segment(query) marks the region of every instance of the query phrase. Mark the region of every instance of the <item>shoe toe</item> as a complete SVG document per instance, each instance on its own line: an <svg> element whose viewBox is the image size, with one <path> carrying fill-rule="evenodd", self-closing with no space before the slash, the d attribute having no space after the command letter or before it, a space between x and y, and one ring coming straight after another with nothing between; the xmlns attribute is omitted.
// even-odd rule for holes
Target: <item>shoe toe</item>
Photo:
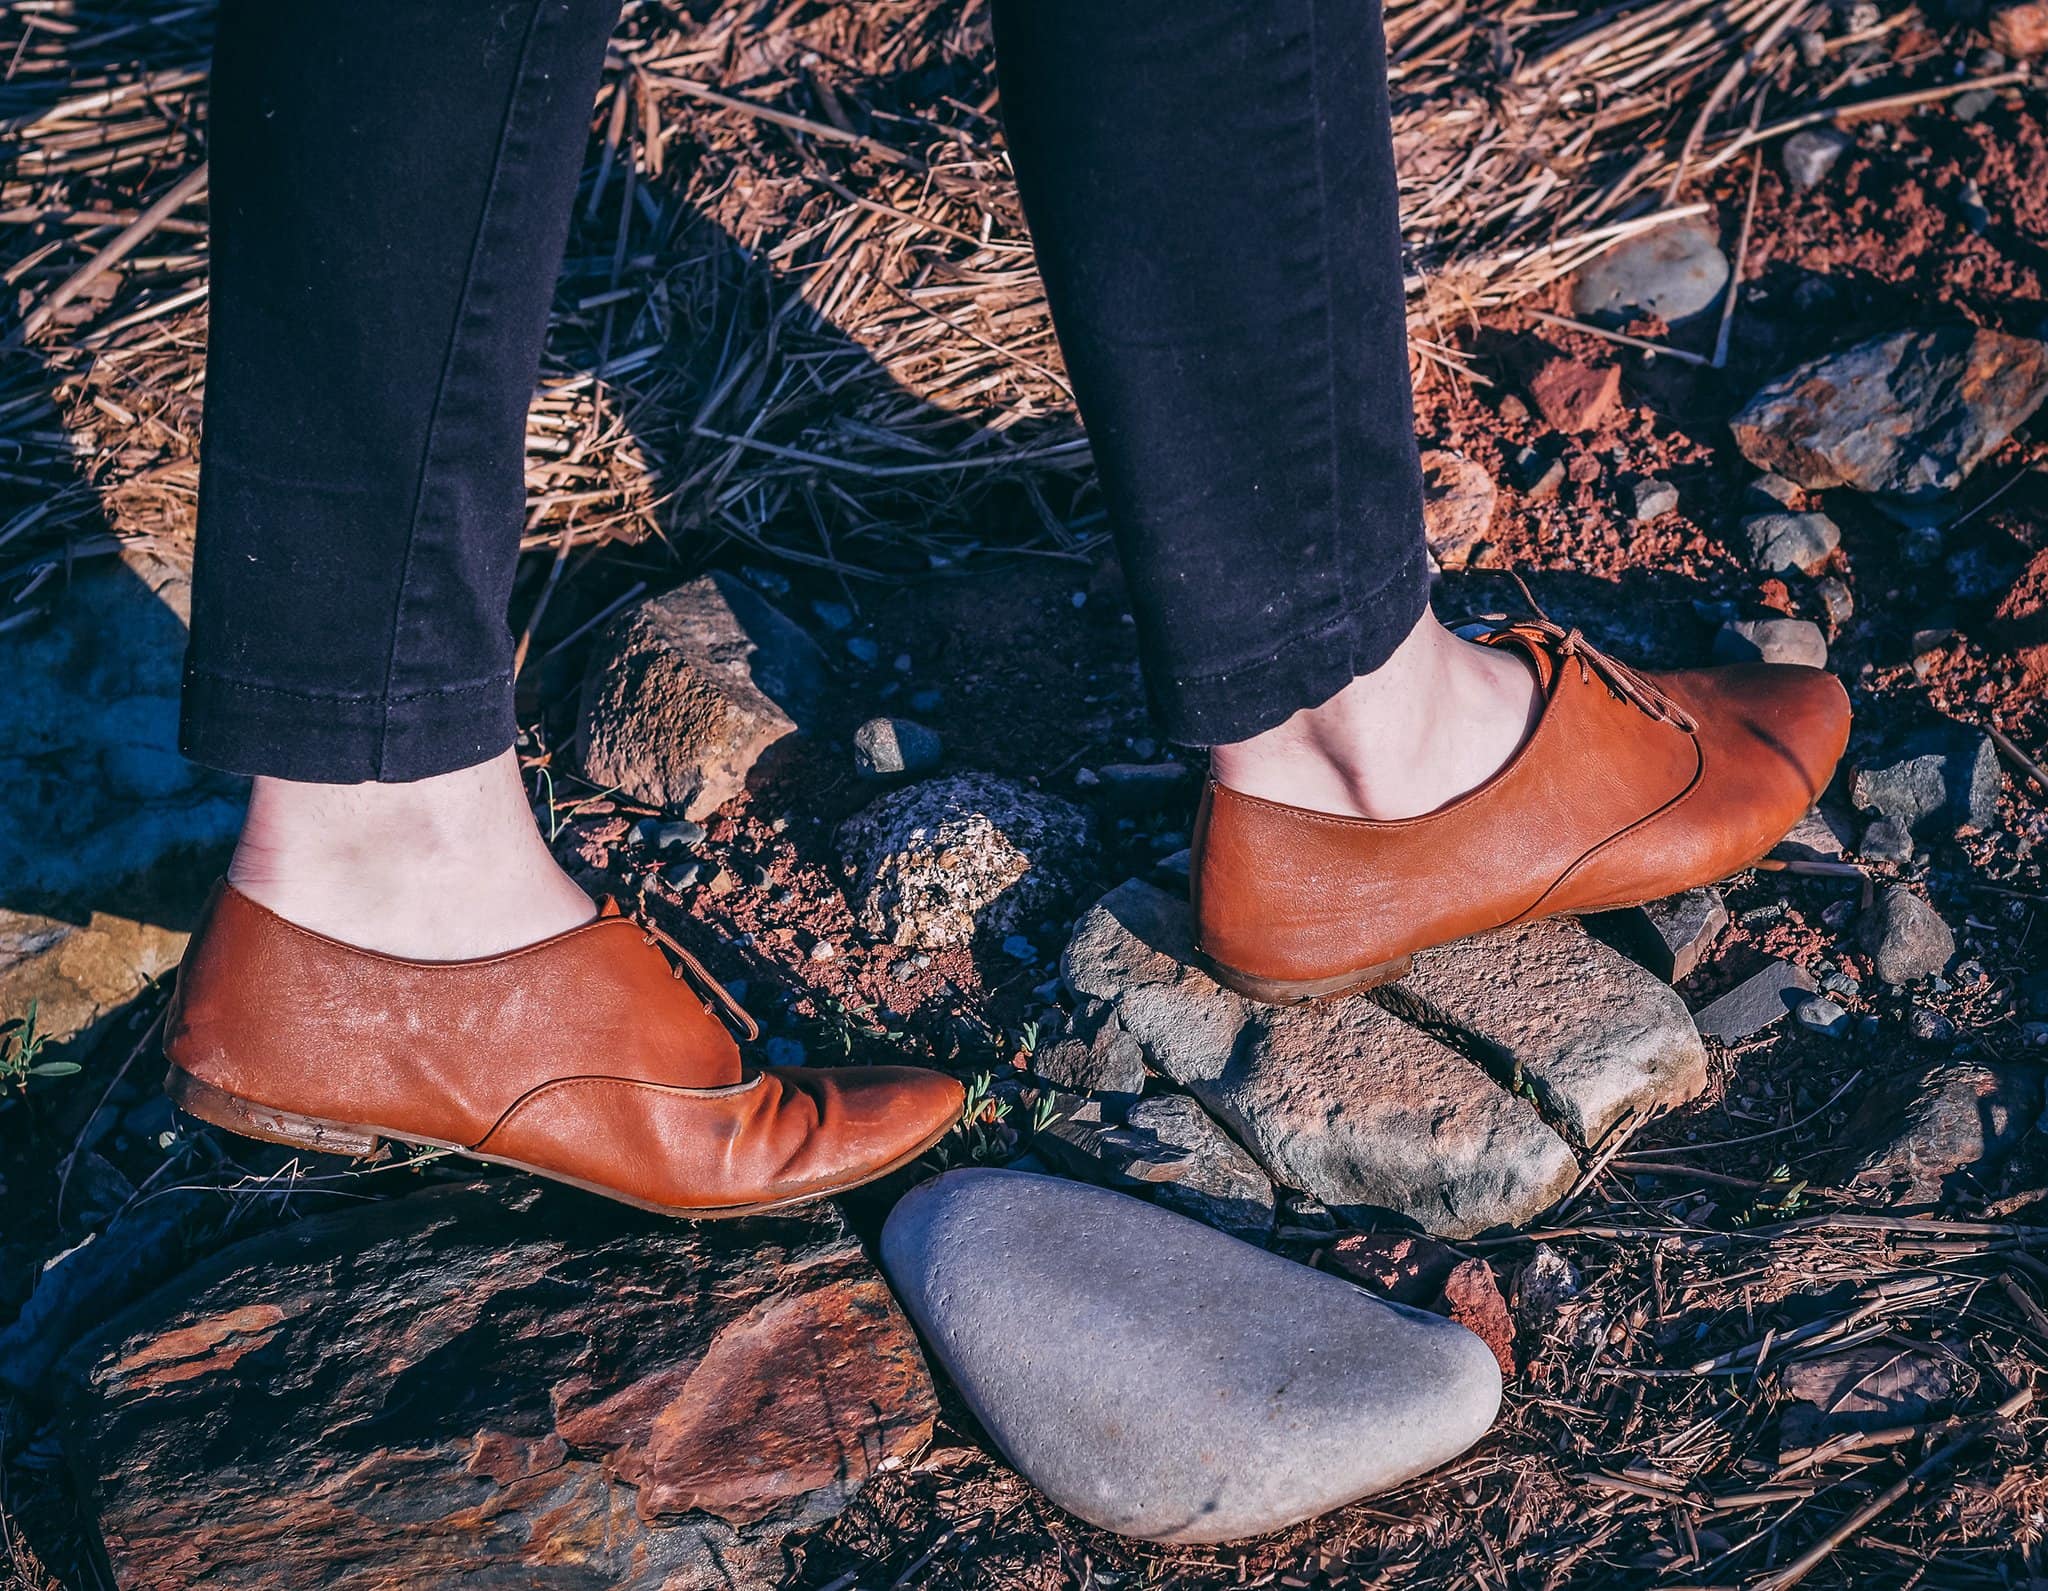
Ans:
<svg viewBox="0 0 2048 1591"><path fill-rule="evenodd" d="M1703 783L1712 808L1729 822L1732 866L1745 865L1767 850L1810 810L1828 784L1847 745L1851 704L1839 680L1823 669L1791 664L1743 664L1694 674L1684 695L1700 724L1700 739L1705 760Z"/></svg>
<svg viewBox="0 0 2048 1591"><path fill-rule="evenodd" d="M957 1123L966 1100L963 1085L946 1074L913 1066L822 1068L769 1068L791 1099L806 1098L815 1120L803 1153L802 1179L844 1188L878 1177L908 1161Z"/></svg>

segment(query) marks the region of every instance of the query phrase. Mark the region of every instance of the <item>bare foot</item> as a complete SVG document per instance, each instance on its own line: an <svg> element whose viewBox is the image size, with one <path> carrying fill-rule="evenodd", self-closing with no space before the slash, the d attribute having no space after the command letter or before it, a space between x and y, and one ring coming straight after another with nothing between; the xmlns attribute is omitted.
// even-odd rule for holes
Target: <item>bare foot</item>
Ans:
<svg viewBox="0 0 2048 1591"><path fill-rule="evenodd" d="M1541 701L1535 674L1517 652L1461 641L1426 613L1382 668L1354 680L1334 697L1247 741L1212 748L1212 771L1220 783L1242 793L1313 810L1386 821L1412 817L1435 810L1483 783L1514 757L1540 714Z"/></svg>
<svg viewBox="0 0 2048 1591"><path fill-rule="evenodd" d="M594 917L594 903L558 868L535 824L511 750L487 763L412 783L325 785L258 777L228 878L239 890L287 920L351 945L417 960L460 960L506 951L562 932Z"/></svg>

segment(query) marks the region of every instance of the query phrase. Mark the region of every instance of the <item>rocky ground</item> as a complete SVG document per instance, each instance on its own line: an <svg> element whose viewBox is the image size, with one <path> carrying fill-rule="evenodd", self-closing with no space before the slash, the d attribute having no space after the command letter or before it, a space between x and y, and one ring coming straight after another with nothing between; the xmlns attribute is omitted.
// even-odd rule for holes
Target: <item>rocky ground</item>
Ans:
<svg viewBox="0 0 2048 1591"><path fill-rule="evenodd" d="M1417 377L1446 617L1514 611L1517 569L1549 613L1634 662L1764 655L1825 662L1851 690L1858 724L1841 779L1766 868L1654 908L1451 946L1375 997L1274 1014L1185 970L1184 858L1200 760L1160 744L1146 720L1118 570L1084 499L1069 555L970 559L884 584L746 556L589 626L649 569L622 549L552 613L529 678L527 756L539 816L576 874L682 936L762 1021L769 1060L927 1062L971 1082L973 1120L923 1168L832 1213L733 1236L595 1215L586 1201L433 1159L365 1168L291 1159L175 1121L156 1091L153 1021L236 793L170 756L179 564L137 553L82 569L48 623L0 633L0 749L23 820L0 835L0 1389L0 1569L24 1588L102 1584L96 1533L124 1585L299 1585L308 1553L332 1584L388 1585L459 1530L480 1583L856 1586L1498 1586L2025 1585L2048 1582L2048 1453L2029 1394L2048 1354L2048 967L2039 950L2048 831L2048 363L2048 100L2005 88L1771 145L1709 177L1704 217L1611 252L1548 299L1446 328ZM960 1163L1019 1165L1126 1190L1479 1331L1509 1377L1501 1425L1466 1458L1389 1496L1242 1546L1146 1548L1078 1524L1004 1467L945 1379L929 1379L863 1245L908 1182ZM1885 47L1932 72L1997 69L1983 27L1911 24ZM773 1398L807 1343L853 1332L862 1363L808 1365L812 1401ZM769 1485L737 1453L788 1458Z"/></svg>

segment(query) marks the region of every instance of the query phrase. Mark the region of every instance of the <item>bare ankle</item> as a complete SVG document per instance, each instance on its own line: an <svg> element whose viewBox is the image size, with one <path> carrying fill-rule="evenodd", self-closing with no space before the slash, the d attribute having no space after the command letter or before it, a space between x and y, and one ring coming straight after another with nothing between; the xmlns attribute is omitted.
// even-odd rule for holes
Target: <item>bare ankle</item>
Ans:
<svg viewBox="0 0 2048 1591"><path fill-rule="evenodd" d="M1461 642L1426 614L1381 670L1357 679L1334 697L1247 741L1212 748L1212 770L1219 781L1237 791L1309 809L1386 821L1423 815L1474 789L1511 760L1541 711L1535 677L1518 655Z"/></svg>
<svg viewBox="0 0 2048 1591"><path fill-rule="evenodd" d="M408 784L317 785L257 779L244 828L228 877L239 890L292 922L360 947L421 959L458 959L510 949L565 930L592 916L593 905L552 860L527 808L516 762L509 752L487 764Z"/></svg>

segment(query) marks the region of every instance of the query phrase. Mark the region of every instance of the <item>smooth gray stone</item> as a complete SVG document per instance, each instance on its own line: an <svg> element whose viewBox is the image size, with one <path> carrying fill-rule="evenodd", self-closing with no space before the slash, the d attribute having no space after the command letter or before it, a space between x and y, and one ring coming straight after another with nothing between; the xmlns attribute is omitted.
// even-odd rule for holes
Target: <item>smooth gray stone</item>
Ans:
<svg viewBox="0 0 2048 1591"><path fill-rule="evenodd" d="M1714 307L1730 279L1730 264L1719 245L1717 227L1703 218L1686 218L1632 238L1599 255L1579 273L1571 293L1574 313L1584 318L1623 322L1644 314L1655 314L1671 325Z"/></svg>
<svg viewBox="0 0 2048 1591"><path fill-rule="evenodd" d="M1783 167L1795 191L1806 191L1818 185L1853 143L1847 135L1834 128L1811 128L1796 133L1786 140L1780 151Z"/></svg>
<svg viewBox="0 0 2048 1591"><path fill-rule="evenodd" d="M1359 1288L1135 1199L1065 1180L994 1170L956 1170L918 1187L895 1208L881 1236L882 1264L934 1354L1008 1461L1054 1502L1096 1526L1145 1539L1185 1543L1227 1541L1268 1532L1390 1488L1456 1457L1485 1433L1499 1408L1500 1370L1482 1340L1456 1324L1372 1297Z"/></svg>
<svg viewBox="0 0 2048 1591"><path fill-rule="evenodd" d="M937 732L912 719L880 716L864 722L852 737L856 768L863 777L880 779L928 771L938 765L943 755L943 743Z"/></svg>

